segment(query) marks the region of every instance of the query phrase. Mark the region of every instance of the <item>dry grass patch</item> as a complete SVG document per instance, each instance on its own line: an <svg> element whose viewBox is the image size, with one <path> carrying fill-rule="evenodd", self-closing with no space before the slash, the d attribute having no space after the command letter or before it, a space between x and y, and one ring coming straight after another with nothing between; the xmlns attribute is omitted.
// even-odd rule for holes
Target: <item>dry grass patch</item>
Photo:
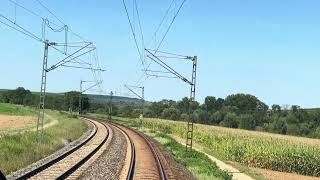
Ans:
<svg viewBox="0 0 320 180"><path fill-rule="evenodd" d="M30 126L35 123L35 118L31 116L22 116L4 115L0 115L0 130L5 130L19 128Z"/></svg>

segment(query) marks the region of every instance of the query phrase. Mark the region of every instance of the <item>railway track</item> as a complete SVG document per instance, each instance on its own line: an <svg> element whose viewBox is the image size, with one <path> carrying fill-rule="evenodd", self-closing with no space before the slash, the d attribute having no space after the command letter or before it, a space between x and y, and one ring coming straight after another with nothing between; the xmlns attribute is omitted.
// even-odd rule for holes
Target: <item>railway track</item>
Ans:
<svg viewBox="0 0 320 180"><path fill-rule="evenodd" d="M101 148L106 142L109 137L109 128L106 123L103 123L89 119L84 118L94 125L94 130L87 139L86 139L81 143L59 156L28 172L24 174L16 179L73 179L77 177L72 174L82 167L86 165L85 163L90 162L88 161L94 159L98 158L94 155L101 154L102 149Z"/></svg>
<svg viewBox="0 0 320 180"><path fill-rule="evenodd" d="M160 150L154 147L148 138L146 138L143 134L136 130L131 128L116 124L108 122L111 126L119 129L125 135L128 142L127 151L127 157L120 176L120 179L125 179L129 180L134 179L162 180L175 179L168 165L165 161L165 158L161 155ZM92 118L96 120L100 119Z"/></svg>
<svg viewBox="0 0 320 180"><path fill-rule="evenodd" d="M170 179L175 179L164 157L161 153L159 149L154 147L150 140L137 130L124 126L111 123L98 119L89 117L85 117L86 120L93 124L95 128L88 138L78 145L63 154L28 172L15 179L75 179L79 177L83 171L101 155L103 150L102 146L107 146L106 144L111 141L114 128L118 129L124 136L127 141L127 152L122 170L119 178L128 180L135 179L165 180Z"/></svg>

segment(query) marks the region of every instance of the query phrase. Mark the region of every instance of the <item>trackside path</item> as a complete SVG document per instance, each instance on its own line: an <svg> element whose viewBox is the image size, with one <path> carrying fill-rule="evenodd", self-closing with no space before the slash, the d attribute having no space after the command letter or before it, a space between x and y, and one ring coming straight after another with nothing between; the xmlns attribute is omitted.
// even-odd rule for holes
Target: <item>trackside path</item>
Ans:
<svg viewBox="0 0 320 180"><path fill-rule="evenodd" d="M254 180L253 178L242 172L232 166L227 164L220 160L204 152L198 148L193 146L193 149L206 155L212 162L216 163L217 166L222 170L226 171L231 174L233 175L233 179L238 180ZM185 140L182 139L175 136L170 136L173 138L179 143L183 145L185 145Z"/></svg>

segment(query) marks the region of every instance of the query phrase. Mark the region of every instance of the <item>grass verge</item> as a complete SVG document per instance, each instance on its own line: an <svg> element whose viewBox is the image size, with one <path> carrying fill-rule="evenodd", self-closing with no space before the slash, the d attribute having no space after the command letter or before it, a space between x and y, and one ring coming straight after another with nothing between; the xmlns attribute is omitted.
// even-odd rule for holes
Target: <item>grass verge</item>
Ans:
<svg viewBox="0 0 320 180"><path fill-rule="evenodd" d="M53 126L49 127L44 130L43 140L42 144L37 145L36 140L36 131L27 131L23 133L9 134L4 134L0 139L0 168L3 173L7 175L12 172L13 172L49 155L61 148L68 142L72 141L78 138L86 131L88 127L84 122L79 120L75 118L69 117L68 115L54 111L46 110L46 113L57 120L59 122Z"/></svg>
<svg viewBox="0 0 320 180"><path fill-rule="evenodd" d="M21 105L16 105L4 103L0 103L0 114L8 115L23 116L35 116L36 114L36 110L30 107L26 107Z"/></svg>

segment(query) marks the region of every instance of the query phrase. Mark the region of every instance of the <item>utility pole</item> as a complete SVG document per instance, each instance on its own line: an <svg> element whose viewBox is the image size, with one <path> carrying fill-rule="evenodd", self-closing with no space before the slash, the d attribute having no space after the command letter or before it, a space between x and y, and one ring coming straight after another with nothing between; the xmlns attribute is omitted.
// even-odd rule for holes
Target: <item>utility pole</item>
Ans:
<svg viewBox="0 0 320 180"><path fill-rule="evenodd" d="M108 119L111 120L112 120L112 103L113 93L111 90L110 95L109 104L109 108Z"/></svg>
<svg viewBox="0 0 320 180"><path fill-rule="evenodd" d="M79 109L78 107L79 111L79 116L83 115L82 114L82 86L83 82L86 82L82 80L80 80L80 84L79 97L79 107L78 105Z"/></svg>
<svg viewBox="0 0 320 180"><path fill-rule="evenodd" d="M145 86L141 87L142 91L142 113L140 119L140 128L142 128L142 121L144 117L144 106L145 102L144 91L144 87Z"/></svg>

